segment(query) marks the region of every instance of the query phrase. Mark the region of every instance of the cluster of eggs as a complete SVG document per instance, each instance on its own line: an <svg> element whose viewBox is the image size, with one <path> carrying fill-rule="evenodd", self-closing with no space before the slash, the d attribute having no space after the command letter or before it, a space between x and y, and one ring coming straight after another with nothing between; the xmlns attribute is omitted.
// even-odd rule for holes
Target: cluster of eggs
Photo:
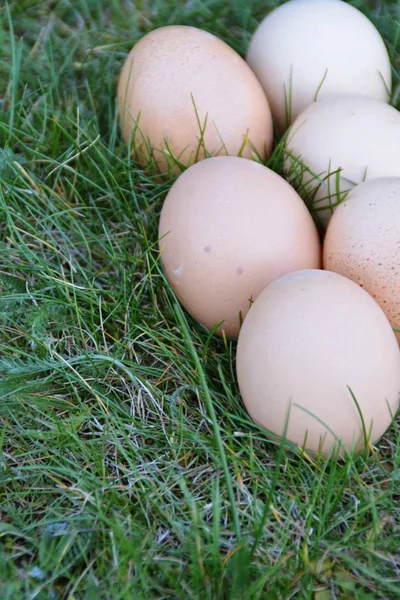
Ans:
<svg viewBox="0 0 400 600"><path fill-rule="evenodd" d="M392 83L390 61L384 42L373 24L360 11L340 0L290 0L268 15L253 35L245 62L233 49L210 33L188 26L168 26L152 31L134 46L123 67L118 86L118 101L123 135L141 165L180 174L167 195L161 213L159 231L162 266L180 302L197 321L218 334L238 339L237 376L243 401L253 420L274 436L283 437L304 450L321 453L358 451L381 437L397 410L400 393L400 353L394 330L400 343L400 113L389 104ZM273 148L273 123L284 138L284 178L263 165ZM309 209L326 230L322 249L320 238Z"/></svg>

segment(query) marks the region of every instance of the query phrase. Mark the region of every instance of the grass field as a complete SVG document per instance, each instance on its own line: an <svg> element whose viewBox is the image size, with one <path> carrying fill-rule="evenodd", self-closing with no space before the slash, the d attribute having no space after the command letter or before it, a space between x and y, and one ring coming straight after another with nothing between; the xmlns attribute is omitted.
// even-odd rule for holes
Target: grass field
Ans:
<svg viewBox="0 0 400 600"><path fill-rule="evenodd" d="M16 0L0 5L0 600L281 599L295 598L312 600L400 598L400 431L395 423L373 454L339 463L310 462L267 442L262 432L249 419L241 403L234 375L235 343L212 339L182 312L165 282L158 262L157 229L159 210L169 186L135 168L122 144L116 120L115 96L116 80L126 53L145 31L164 24L181 23L204 27L224 39L243 55L252 32L273 1L193 0L184 4L167 0ZM393 60L395 85L400 77L400 8L396 2L353 2L367 12L386 38Z"/></svg>

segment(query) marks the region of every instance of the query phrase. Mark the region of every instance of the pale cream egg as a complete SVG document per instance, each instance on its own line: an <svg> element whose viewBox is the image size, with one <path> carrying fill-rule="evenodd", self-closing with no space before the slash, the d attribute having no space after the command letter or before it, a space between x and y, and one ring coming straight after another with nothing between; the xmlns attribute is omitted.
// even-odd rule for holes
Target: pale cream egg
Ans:
<svg viewBox="0 0 400 600"><path fill-rule="evenodd" d="M400 176L400 112L393 107L383 102L359 96L342 96L319 101L312 104L300 114L289 130L286 141L286 153L285 170L287 179L301 190L301 194L309 198L310 207L315 217L326 225L338 204L344 198L344 194L363 181L385 176Z"/></svg>
<svg viewBox="0 0 400 600"><path fill-rule="evenodd" d="M332 272L317 270L306 270L288 274L273 282L259 295L246 318L240 333L237 352L237 377L244 404L253 420L274 436L281 437L307 451L330 454L335 451L341 454L361 450L381 437L389 426L398 408L400 391L400 351L390 324L381 308L368 293L351 280Z"/></svg>
<svg viewBox="0 0 400 600"><path fill-rule="evenodd" d="M391 89L391 66L387 50L380 34L371 21L353 6L340 0L292 0L281 5L270 13L259 26L251 41L246 60L256 74L268 97L274 118L281 132L313 101L331 96L355 93L386 102L389 101Z"/></svg>

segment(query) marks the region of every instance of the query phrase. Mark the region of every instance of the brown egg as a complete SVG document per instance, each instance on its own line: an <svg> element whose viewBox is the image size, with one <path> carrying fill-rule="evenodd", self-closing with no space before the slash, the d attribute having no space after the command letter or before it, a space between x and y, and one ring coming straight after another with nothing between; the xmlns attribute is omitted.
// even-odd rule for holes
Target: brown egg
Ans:
<svg viewBox="0 0 400 600"><path fill-rule="evenodd" d="M306 270L286 275L270 284L258 297L247 316L240 333L237 354L237 376L244 404L253 420L276 436L283 436L286 429L286 439L307 451L329 453L340 448L342 454L363 449L367 438L374 442L380 438L389 426L398 407L400 391L400 352L390 324L380 307L370 295L349 279L328 271Z"/></svg>
<svg viewBox="0 0 400 600"><path fill-rule="evenodd" d="M324 268L346 276L357 283L372 295L384 311L392 325L397 331L397 338L400 344L400 178L381 178L365 182L352 190L346 201L337 208L328 227L324 244Z"/></svg>
<svg viewBox="0 0 400 600"><path fill-rule="evenodd" d="M134 47L127 58L120 76L117 95L123 136L127 143L131 140L133 150L143 166L149 162L149 151L162 171L167 171L170 164L179 172L178 164L187 166L207 156L222 154L237 155L250 158L257 153L264 161L271 150L273 129L271 114L266 96L255 76L244 60L228 45L210 33L193 27L183 26L168 26L154 30L142 38Z"/></svg>
<svg viewBox="0 0 400 600"><path fill-rule="evenodd" d="M181 175L172 187L162 209L159 231L162 262L166 275L178 298L190 314L209 330L223 321L217 332L235 338L251 303L268 283L285 273L299 269L319 267L321 258L319 239L314 223L303 202L295 191L277 174L256 162L235 157L215 157L196 164Z"/></svg>

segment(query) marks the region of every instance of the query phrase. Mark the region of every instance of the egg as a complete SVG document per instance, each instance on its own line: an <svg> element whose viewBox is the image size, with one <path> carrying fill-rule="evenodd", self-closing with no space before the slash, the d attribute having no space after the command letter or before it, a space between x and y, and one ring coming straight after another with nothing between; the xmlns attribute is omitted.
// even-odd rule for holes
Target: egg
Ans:
<svg viewBox="0 0 400 600"><path fill-rule="evenodd" d="M265 161L271 149L273 130L271 113L265 94L255 76L244 60L228 45L208 32L190 26L165 26L148 33L135 45L124 63L119 80L117 96L121 126L125 142L130 144L137 159L146 167L152 156L160 171L167 171L171 168L175 173L203 158L213 155L239 155L249 159L256 155Z"/></svg>
<svg viewBox="0 0 400 600"><path fill-rule="evenodd" d="M286 143L286 157L285 166L286 176L302 194L310 198L311 209L316 217L326 226L336 206L343 198L344 193L365 180L388 176L400 176L400 112L393 107L379 101L355 95L320 100L312 104L299 115L288 132Z"/></svg>
<svg viewBox="0 0 400 600"><path fill-rule="evenodd" d="M266 285L283 274L297 269L316 268L322 263L319 239L315 225L303 201L287 182L273 171L254 161L233 157L214 157L195 164L178 177L169 192L162 208L159 229L161 260L167 278L181 303L192 316L209 330L219 325L217 333L232 337L237 337L242 322L252 302Z"/></svg>
<svg viewBox="0 0 400 600"><path fill-rule="evenodd" d="M359 11L348 3L337 0L294 0L281 5L266 17L259 26L252 39L248 50L247 61L259 79L268 97L274 118L281 132L316 98L321 99L334 95L356 93L388 103L391 90L391 66L387 50L381 36L373 24Z"/></svg>
<svg viewBox="0 0 400 600"><path fill-rule="evenodd" d="M400 344L400 178L379 178L364 183L354 188L343 203L338 207L329 224L324 243L324 268L350 278L371 294L379 304L397 332L397 338Z"/></svg>
<svg viewBox="0 0 400 600"><path fill-rule="evenodd" d="M245 320L239 336L237 352L237 377L244 404L253 420L268 431L269 436L284 437L289 442L309 452L326 454L356 452L364 448L367 440L375 443L388 428L398 407L400 391L400 351L390 324L382 310L369 294L352 281L338 274L319 270L305 270L288 274L273 282L258 296Z"/></svg>

